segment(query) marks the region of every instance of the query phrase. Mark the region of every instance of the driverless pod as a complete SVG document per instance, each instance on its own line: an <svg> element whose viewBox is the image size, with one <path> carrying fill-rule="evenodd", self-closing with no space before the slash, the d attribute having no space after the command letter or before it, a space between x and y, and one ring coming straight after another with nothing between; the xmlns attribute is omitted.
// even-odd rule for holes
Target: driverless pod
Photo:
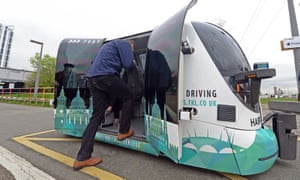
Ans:
<svg viewBox="0 0 300 180"><path fill-rule="evenodd" d="M171 159L176 163L218 171L244 175L256 174L269 170L279 156L284 159L295 159L296 149L296 142L292 132L276 121L285 119L292 120L295 116L272 114L263 119L259 100L260 84L262 79L275 76L275 69L261 68L252 70L243 52L233 37L221 28L209 23L193 22L185 22L186 13L198 1L192 0L189 4L161 25L154 30L120 38L135 40L135 58L143 74L143 83L132 82L128 84L134 91L139 88L144 88L143 96L135 98L134 112L130 126L135 130L135 135L123 141L117 141L118 128L112 124L113 114L106 114L106 118L96 134L96 140L158 156L162 155ZM110 40L102 39L64 39L60 44L57 57L55 84L56 91L54 104L55 110L54 116L55 128L70 136L81 137L92 113L92 99L88 89L85 75L92 60L101 46ZM264 122L269 119L273 119L273 129L267 127Z"/></svg>

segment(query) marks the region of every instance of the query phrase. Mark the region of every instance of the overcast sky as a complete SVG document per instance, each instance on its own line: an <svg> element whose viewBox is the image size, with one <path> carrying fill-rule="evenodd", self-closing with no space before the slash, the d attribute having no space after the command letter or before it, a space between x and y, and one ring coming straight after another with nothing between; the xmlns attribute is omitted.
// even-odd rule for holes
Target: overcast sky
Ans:
<svg viewBox="0 0 300 180"><path fill-rule="evenodd" d="M0 0L1 7L0 14L0 23L14 26L14 36L10 60L8 66L12 68L32 70L29 60L36 53L40 51L40 46L29 42L31 39L44 42L44 53L56 57L59 44L64 38L101 38L105 37L110 39L150 30L164 21L174 14L187 4L190 0L24 0ZM290 25L287 4L287 0L198 0L198 3L189 11L187 19L216 23L223 21L225 22L225 29L239 42L247 57L251 65L255 62L268 61L271 68L276 68L277 76L271 80L268 80L263 83L263 89L267 91L274 86L291 91L297 91L296 86L294 59L292 51L281 51L280 46L280 40L291 37ZM295 8L299 28L300 10L300 0L294 0Z"/></svg>

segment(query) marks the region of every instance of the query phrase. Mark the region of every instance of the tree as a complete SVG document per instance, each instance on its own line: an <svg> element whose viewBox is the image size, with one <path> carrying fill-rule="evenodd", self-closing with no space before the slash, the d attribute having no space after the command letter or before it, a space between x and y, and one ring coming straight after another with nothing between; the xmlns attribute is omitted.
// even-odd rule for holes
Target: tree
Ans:
<svg viewBox="0 0 300 180"><path fill-rule="evenodd" d="M55 78L56 59L47 54L42 58L41 65L41 67L39 83L39 87L52 87L54 86ZM30 58L30 60L29 60L33 68L35 69L33 73L28 77L27 78L26 86L29 87L34 87L37 73L39 59L40 57L39 53L36 53L35 56Z"/></svg>

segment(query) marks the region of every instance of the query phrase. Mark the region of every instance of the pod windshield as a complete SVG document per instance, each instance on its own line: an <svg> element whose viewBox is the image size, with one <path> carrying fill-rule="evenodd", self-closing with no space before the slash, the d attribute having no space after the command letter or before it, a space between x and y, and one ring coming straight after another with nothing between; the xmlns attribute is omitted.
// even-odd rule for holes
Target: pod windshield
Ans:
<svg viewBox="0 0 300 180"><path fill-rule="evenodd" d="M238 74L251 71L251 67L248 62L242 50L236 41L224 30L212 24L206 23L192 22L193 27L204 45L211 58L226 82L239 99L246 105L250 108L255 111L259 111L258 105L258 101L253 101L253 99L258 99L250 96L258 96L258 94L251 93L251 81L246 81L242 83L237 83L234 77Z"/></svg>

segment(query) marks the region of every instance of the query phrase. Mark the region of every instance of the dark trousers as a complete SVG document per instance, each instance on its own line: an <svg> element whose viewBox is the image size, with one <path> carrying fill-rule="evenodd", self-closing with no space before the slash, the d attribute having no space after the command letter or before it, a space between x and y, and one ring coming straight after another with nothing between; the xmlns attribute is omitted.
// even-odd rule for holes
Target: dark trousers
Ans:
<svg viewBox="0 0 300 180"><path fill-rule="evenodd" d="M112 101L112 111L114 114L114 119L119 119L120 115L120 111L122 110L122 103L120 98L114 98Z"/></svg>
<svg viewBox="0 0 300 180"><path fill-rule="evenodd" d="M104 117L105 111L107 107L110 103L111 97L116 97L121 99L122 105L122 115L120 120L120 124L119 133L126 133L130 130L131 121L133 110L133 96L131 91L125 82L121 78L116 75L108 75L104 76L101 76L89 79L88 81L91 93L93 100L93 112L90 121L83 134L81 145L81 147L77 155L77 160L82 161L90 158L93 151L94 141L95 135L100 124L100 123L104 121Z"/></svg>

